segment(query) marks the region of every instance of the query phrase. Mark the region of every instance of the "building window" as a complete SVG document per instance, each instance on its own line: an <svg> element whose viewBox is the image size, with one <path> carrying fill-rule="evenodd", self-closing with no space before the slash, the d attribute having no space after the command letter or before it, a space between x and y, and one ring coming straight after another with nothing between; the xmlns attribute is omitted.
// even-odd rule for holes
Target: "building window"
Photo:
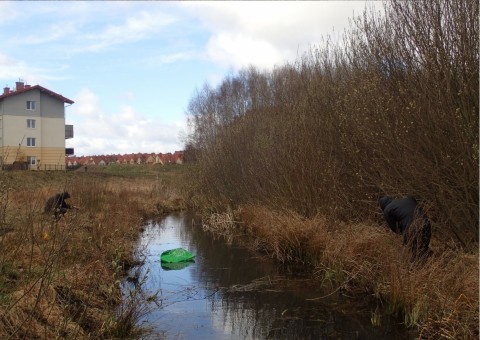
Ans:
<svg viewBox="0 0 480 340"><path fill-rule="evenodd" d="M35 106L36 102L34 101L27 101L27 110L32 110L33 112L36 108L36 104Z"/></svg>
<svg viewBox="0 0 480 340"><path fill-rule="evenodd" d="M36 163L36 156L27 156L27 163L30 165L35 165Z"/></svg>
<svg viewBox="0 0 480 340"><path fill-rule="evenodd" d="M27 140L27 146L33 147L36 146L36 138L28 137Z"/></svg>
<svg viewBox="0 0 480 340"><path fill-rule="evenodd" d="M35 127L35 119L27 119L27 128L31 128L34 129Z"/></svg>

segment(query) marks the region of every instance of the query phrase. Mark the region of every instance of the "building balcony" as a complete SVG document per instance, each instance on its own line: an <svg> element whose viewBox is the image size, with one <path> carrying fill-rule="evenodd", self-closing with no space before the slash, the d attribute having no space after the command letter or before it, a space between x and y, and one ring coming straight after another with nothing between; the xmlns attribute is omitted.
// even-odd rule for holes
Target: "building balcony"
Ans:
<svg viewBox="0 0 480 340"><path fill-rule="evenodd" d="M65 148L65 152L66 156L74 155L74 148Z"/></svg>
<svg viewBox="0 0 480 340"><path fill-rule="evenodd" d="M73 126L74 125L65 125L65 139L69 139L74 137Z"/></svg>

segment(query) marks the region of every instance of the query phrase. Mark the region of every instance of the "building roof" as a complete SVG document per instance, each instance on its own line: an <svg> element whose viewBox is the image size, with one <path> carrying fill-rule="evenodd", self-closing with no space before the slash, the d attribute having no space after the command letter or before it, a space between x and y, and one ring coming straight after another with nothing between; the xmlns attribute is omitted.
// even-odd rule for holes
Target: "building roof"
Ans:
<svg viewBox="0 0 480 340"><path fill-rule="evenodd" d="M22 88L15 91L10 90L6 91L7 88L4 89L4 93L0 96L0 101L4 99L5 98L13 96L18 94L27 92L32 90L37 89L41 92L46 93L46 94L56 98L61 101L65 103L72 104L74 103L74 101L63 96L59 94L45 88L39 85L31 86L26 85Z"/></svg>

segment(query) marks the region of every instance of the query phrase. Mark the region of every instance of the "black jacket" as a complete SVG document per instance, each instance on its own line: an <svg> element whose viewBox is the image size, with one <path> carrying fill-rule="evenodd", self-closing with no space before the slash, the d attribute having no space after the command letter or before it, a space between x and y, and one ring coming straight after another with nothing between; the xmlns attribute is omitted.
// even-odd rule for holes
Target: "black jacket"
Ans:
<svg viewBox="0 0 480 340"><path fill-rule="evenodd" d="M422 208L418 205L416 199L410 196L398 199L394 199L390 197L386 196L381 198L379 202L385 218L391 230L403 236L403 245L409 244L413 253L413 260L421 257L430 256L432 253L429 247L430 240L432 232L432 228L429 220ZM415 219L415 226L412 225Z"/></svg>
<svg viewBox="0 0 480 340"><path fill-rule="evenodd" d="M388 196L380 198L380 206L383 211L384 216L389 226L394 233L404 234L404 233L412 222L414 218L417 207L417 202L414 197L409 196L402 198L398 199L394 199Z"/></svg>

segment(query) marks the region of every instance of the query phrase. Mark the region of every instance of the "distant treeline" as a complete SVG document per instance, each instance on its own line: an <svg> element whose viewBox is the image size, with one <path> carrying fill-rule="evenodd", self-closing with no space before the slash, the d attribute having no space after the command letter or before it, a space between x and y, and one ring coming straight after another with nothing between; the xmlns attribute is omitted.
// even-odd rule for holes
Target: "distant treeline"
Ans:
<svg viewBox="0 0 480 340"><path fill-rule="evenodd" d="M257 203L279 209L290 209L309 217L319 214L343 220L373 220L379 217L378 196L384 194L395 196L411 194L423 202L434 224L434 233L438 236L451 237L465 246L478 245L479 197L478 189L479 69L479 2L474 0L432 1L393 1L384 3L385 16L367 9L361 17L354 19L341 44L332 44L327 37L318 48L312 48L293 63L275 67L272 71L263 71L250 67L227 77L215 88L206 85L193 96L188 107L189 120L193 128L186 145L185 160L197 160L192 181L204 202L219 207L226 204Z"/></svg>

